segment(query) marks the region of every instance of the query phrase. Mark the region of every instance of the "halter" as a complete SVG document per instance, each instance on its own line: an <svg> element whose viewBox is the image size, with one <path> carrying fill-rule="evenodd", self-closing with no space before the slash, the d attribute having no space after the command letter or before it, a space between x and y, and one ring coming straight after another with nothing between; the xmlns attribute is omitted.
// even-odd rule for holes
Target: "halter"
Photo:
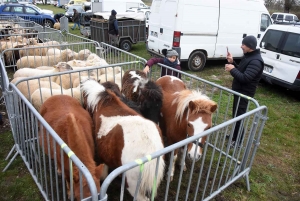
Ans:
<svg viewBox="0 0 300 201"><path fill-rule="evenodd" d="M203 149L204 148L204 144L202 142L198 142L198 146L202 148ZM190 109L188 109L186 121L188 122L189 110ZM194 141L193 142L197 147L197 140L196 140ZM188 138L189 137L188 132L186 138Z"/></svg>

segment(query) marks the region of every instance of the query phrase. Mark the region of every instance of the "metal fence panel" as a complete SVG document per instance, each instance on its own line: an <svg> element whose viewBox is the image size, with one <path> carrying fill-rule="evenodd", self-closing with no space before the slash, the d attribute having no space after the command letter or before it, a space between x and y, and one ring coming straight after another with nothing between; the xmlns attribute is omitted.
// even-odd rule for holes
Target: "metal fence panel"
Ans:
<svg viewBox="0 0 300 201"><path fill-rule="evenodd" d="M181 78L189 89L202 91L218 104L218 108L213 117L213 127L206 131L167 147L157 152L150 154L152 160L164 156L166 161L173 160L175 150L179 148L186 150L189 143L194 143L199 144L199 139L204 136L207 136L203 155L199 161L185 161L185 154L181 154L180 168L177 168L173 181L170 181L171 162L165 172L166 178L159 187L156 198L152 197L152 200L208 200L214 197L234 182L244 176L248 190L250 190L249 176L255 155L260 142L260 138L267 118L267 110L265 106L259 106L256 100L184 72L159 64L151 69L150 79L155 80L160 76L162 71L169 69L176 73L181 74ZM42 152L36 136L37 128L33 129L34 125L40 122L44 126L46 126L37 112L21 93L11 84L12 90L6 90L5 94L6 101L12 101L17 100L14 105L9 105L7 108L11 123L15 143L14 147L22 157L29 170L36 182L45 199L56 196L60 198L66 193L57 192L55 189L63 189L57 181L50 178L56 178L55 166L56 162L48 158ZM99 198L101 201L108 200L131 200L132 198L126 190L125 181L125 172L131 169L142 165L141 163L133 162L122 166L111 172L102 184ZM143 69L146 61L144 59L113 47L102 42L99 47L95 50L100 57L105 59L110 65L96 68L96 71L111 68L121 67L124 72L130 69ZM240 100L246 98L248 102L247 112L243 115L232 118L232 104L234 95L238 96ZM242 141L241 147L230 148L233 131L238 121L241 121L245 131ZM65 74L71 74L75 72L95 72L95 68L87 68L87 69L36 77L20 80L16 84L30 80L46 78L50 80L52 76L62 76ZM57 145L61 145L55 134L51 132L49 127L50 139L55 140ZM75 44L71 45L62 45L63 49L69 48L72 49L81 44ZM144 157L139 160L143 163L148 162L148 158ZM82 170L83 177L88 177L89 172ZM187 171L183 170L184 161L187 166ZM94 199L95 191L89 199ZM44 175L54 171L53 175ZM3 65L1 72L6 71ZM7 77L3 80L8 83ZM117 81L115 76L112 81ZM109 49L113 49L113 51L106 51ZM79 163L73 161L77 166ZM13 161L14 156L8 166ZM71 77L70 83L73 81ZM225 137L228 133L229 137Z"/></svg>

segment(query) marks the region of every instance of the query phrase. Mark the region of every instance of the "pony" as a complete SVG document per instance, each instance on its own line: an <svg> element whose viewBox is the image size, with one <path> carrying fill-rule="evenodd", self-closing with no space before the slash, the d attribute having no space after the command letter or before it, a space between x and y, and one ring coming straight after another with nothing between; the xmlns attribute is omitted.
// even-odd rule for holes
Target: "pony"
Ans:
<svg viewBox="0 0 300 201"><path fill-rule="evenodd" d="M137 103L140 107L141 112L144 117L148 119L153 121L154 123L158 124L159 120L159 116L162 105L163 96L162 89L153 81L147 79L146 75L143 71L137 70L130 70L125 72L122 81L122 88L121 92L126 98Z"/></svg>
<svg viewBox="0 0 300 201"><path fill-rule="evenodd" d="M84 108L89 111L94 122L94 127L96 135L95 143L96 145L96 154L100 160L104 162L109 167L113 169L164 148L160 128L156 124L151 121L146 119L130 108L117 97L115 93L107 89L99 83L93 80L86 80L81 85L81 89L83 96L84 104ZM157 159L152 160L152 161L145 163L141 177L141 181L138 192L136 197L138 201L147 200L146 193L151 192L155 179L156 164ZM139 167L136 167L125 172L126 183L126 187L130 194L134 196L137 183L140 171ZM163 177L165 164L163 157L161 157L157 170L156 189L159 186Z"/></svg>
<svg viewBox="0 0 300 201"><path fill-rule="evenodd" d="M123 102L129 107L134 110L141 115L142 115L140 107L137 103L128 99L124 96L122 95L118 85L117 84L113 82L108 81L101 84L105 87L105 88L110 90L114 92L121 100Z"/></svg>
<svg viewBox="0 0 300 201"><path fill-rule="evenodd" d="M161 110L161 116L159 124L163 134L166 136L167 143L171 145L187 138L200 133L212 126L212 113L216 111L217 107L217 104L206 96L197 91L192 91L187 88L182 80L174 76L163 76L156 81L157 84L162 87L163 95L163 104ZM202 146L206 140L206 136L199 139L200 147L193 143L188 144L187 153L188 158L194 160L199 160L202 155ZM171 180L173 179L175 164L177 158L178 148L174 153L174 159L172 162ZM184 163L184 171L186 167Z"/></svg>
<svg viewBox="0 0 300 201"><path fill-rule="evenodd" d="M87 168L91 174L95 182L98 193L100 190L100 180L107 175L107 168L101 163L98 167L94 161L95 149L92 129L93 123L89 114L80 104L76 99L66 95L55 95L46 100L43 104L40 111L41 115L60 137L83 163ZM60 146L56 144L56 150L54 150L54 144L52 139L47 140L46 129L40 130L39 140L46 154L50 155L53 160L56 153L58 172L60 174L62 165L61 162ZM83 195L80 194L80 186L79 169L73 165L73 172L74 195L77 200L81 200L81 197L87 197L91 195L87 181L84 177L82 181ZM73 173L69 169L69 158L65 152L63 158L65 179L69 190L70 186L70 174ZM50 153L48 153L48 146L50 146ZM70 192L68 189L68 196L70 197Z"/></svg>

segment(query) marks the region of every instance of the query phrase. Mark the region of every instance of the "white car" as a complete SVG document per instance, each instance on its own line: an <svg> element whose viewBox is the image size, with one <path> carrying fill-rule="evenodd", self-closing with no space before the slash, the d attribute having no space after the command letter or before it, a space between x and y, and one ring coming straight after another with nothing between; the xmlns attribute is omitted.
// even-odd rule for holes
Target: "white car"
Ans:
<svg viewBox="0 0 300 201"><path fill-rule="evenodd" d="M294 91L300 91L300 26L294 25L279 25L275 24L269 26L261 40L259 45L262 57L264 61L264 69L262 79L269 83L281 86Z"/></svg>

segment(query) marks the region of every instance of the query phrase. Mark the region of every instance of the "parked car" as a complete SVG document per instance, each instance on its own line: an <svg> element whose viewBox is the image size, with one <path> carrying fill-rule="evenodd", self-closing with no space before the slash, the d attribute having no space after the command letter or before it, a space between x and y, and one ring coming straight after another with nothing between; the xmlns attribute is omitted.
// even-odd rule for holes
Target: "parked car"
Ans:
<svg viewBox="0 0 300 201"><path fill-rule="evenodd" d="M279 25L275 24L269 26L261 40L259 45L261 49L261 54L264 61L264 69L262 79L271 84L278 85L294 91L300 91L300 26L289 25Z"/></svg>
<svg viewBox="0 0 300 201"><path fill-rule="evenodd" d="M16 16L18 16L26 20L30 20L47 27L53 27L54 22L55 23L53 11L40 9L36 6L32 4L15 4L11 3L13 4L4 4L0 5L0 15L11 16L11 15Z"/></svg>
<svg viewBox="0 0 300 201"><path fill-rule="evenodd" d="M83 3L87 1L84 0L70 0L64 7L66 11L67 11L70 6L75 5L79 5L83 6Z"/></svg>
<svg viewBox="0 0 300 201"><path fill-rule="evenodd" d="M65 14L65 15L69 20L70 21L71 21L74 13L73 9L75 9L80 13L81 13L85 12L82 6L83 5L72 5L70 6L69 6Z"/></svg>
<svg viewBox="0 0 300 201"><path fill-rule="evenodd" d="M276 12L278 13L273 13L271 16L271 17L274 21L274 23L292 23L299 22L299 21L298 17L294 14L288 13L280 13Z"/></svg>

